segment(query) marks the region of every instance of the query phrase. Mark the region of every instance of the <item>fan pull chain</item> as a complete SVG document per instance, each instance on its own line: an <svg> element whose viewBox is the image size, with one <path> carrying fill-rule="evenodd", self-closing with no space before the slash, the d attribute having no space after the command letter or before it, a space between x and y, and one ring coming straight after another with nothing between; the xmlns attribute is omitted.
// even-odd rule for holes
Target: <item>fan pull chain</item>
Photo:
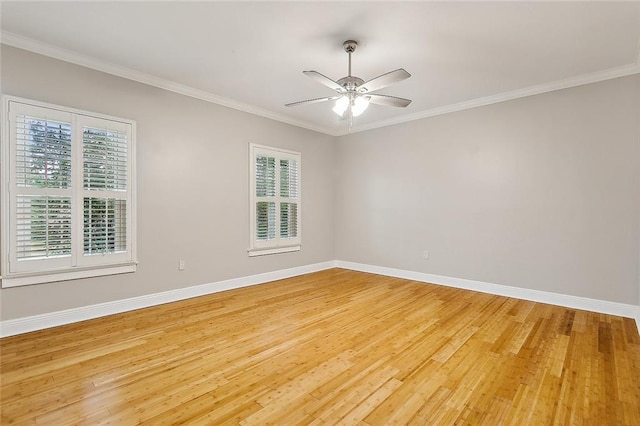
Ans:
<svg viewBox="0 0 640 426"><path fill-rule="evenodd" d="M348 132L351 133L353 124L353 114L351 109L351 105L349 105L349 121Z"/></svg>

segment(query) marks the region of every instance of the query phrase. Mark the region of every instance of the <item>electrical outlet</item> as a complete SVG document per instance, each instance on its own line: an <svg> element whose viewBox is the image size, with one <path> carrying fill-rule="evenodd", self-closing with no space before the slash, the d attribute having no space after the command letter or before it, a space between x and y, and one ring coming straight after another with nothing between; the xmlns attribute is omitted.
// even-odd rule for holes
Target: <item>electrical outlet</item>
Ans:
<svg viewBox="0 0 640 426"><path fill-rule="evenodd" d="M429 251L425 250L423 252L423 259L427 260L428 258L429 260Z"/></svg>
<svg viewBox="0 0 640 426"><path fill-rule="evenodd" d="M178 266L178 270L181 271L183 271L185 268L186 263L185 260L179 260Z"/></svg>

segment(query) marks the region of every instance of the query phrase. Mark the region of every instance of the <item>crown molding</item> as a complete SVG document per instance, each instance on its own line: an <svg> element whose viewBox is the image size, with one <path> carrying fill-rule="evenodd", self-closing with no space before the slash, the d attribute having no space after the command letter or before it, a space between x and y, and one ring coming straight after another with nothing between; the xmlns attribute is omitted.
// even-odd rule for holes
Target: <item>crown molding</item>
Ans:
<svg viewBox="0 0 640 426"><path fill-rule="evenodd" d="M493 104L517 99L578 86L589 84L640 73L640 63L636 63L564 79L498 94L435 108L408 115L353 128L351 133L359 132L393 125L464 110ZM348 134L347 132L343 132L339 136Z"/></svg>
<svg viewBox="0 0 640 426"><path fill-rule="evenodd" d="M354 127L350 130L328 128L303 121L293 119L285 115L216 95L210 92L192 87L97 59L10 32L2 31L0 43L96 70L194 98L317 132L336 137L436 116L554 91L640 73L640 41L636 63L555 81L480 98L426 110L403 116Z"/></svg>
<svg viewBox="0 0 640 426"><path fill-rule="evenodd" d="M149 74L120 66L69 50L61 48L36 40L6 31L2 31L0 43L32 52L120 77L180 94L248 113L314 131L332 136L337 136L335 131L309 123L293 119L287 116L221 96L212 93L204 90L198 89Z"/></svg>

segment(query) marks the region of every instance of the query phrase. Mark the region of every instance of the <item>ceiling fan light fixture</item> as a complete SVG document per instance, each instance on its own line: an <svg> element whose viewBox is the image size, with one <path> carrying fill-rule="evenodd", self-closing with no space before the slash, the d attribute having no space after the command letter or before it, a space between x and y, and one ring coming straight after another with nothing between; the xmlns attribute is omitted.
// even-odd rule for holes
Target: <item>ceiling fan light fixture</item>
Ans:
<svg viewBox="0 0 640 426"><path fill-rule="evenodd" d="M367 81L351 74L351 55L356 50L357 42L353 40L348 40L343 43L343 47L348 56L348 75L335 81L324 75L314 70L303 71L304 74L334 91L334 96L310 99L284 104L288 107L323 102L335 101L332 109L339 117L344 117L345 112L349 111L349 129L351 129L353 118L362 115L371 103L384 106L406 107L410 104L411 100L392 96L372 93L393 84L406 79L411 76L407 71L401 68L386 73Z"/></svg>
<svg viewBox="0 0 640 426"><path fill-rule="evenodd" d="M343 96L336 100L336 101L334 106L332 110L338 115L342 117L348 108L349 106L349 99L347 96Z"/></svg>
<svg viewBox="0 0 640 426"><path fill-rule="evenodd" d="M354 117L358 117L359 116L368 108L369 104L369 100L367 97L359 96L358 95L353 102L352 109L352 113Z"/></svg>

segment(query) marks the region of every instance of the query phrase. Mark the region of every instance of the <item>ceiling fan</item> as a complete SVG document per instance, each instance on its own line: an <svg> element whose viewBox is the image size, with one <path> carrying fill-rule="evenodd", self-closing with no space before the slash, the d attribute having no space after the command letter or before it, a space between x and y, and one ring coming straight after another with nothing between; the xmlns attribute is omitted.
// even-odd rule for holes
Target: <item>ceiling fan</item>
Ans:
<svg viewBox="0 0 640 426"><path fill-rule="evenodd" d="M348 71L348 76L335 81L316 71L303 71L303 73L336 92L335 96L310 99L286 104L287 107L330 101L336 101L332 111L342 117L348 112L349 119L359 116L366 110L370 103L384 106L407 107L412 100L391 96L371 93L392 84L407 79L412 75L402 68L381 75L366 82L361 78L351 75L351 55L356 49L358 43L353 40L348 40L343 43L343 48L349 54Z"/></svg>

